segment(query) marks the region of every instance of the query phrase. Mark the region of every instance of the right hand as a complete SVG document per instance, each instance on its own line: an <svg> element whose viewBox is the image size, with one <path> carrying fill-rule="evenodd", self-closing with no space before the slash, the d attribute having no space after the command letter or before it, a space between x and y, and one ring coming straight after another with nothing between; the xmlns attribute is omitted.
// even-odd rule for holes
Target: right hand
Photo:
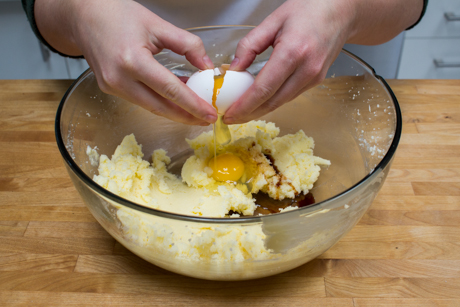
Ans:
<svg viewBox="0 0 460 307"><path fill-rule="evenodd" d="M178 122L194 125L208 125L216 121L217 117L215 109L199 97L166 68L155 60L152 56L166 48L186 57L191 64L202 70L213 68L213 63L206 54L203 44L200 38L167 22L136 2L123 0L115 0L82 1L72 1L69 14L72 31L72 38L94 72L99 86L103 92L126 99L156 114Z"/></svg>

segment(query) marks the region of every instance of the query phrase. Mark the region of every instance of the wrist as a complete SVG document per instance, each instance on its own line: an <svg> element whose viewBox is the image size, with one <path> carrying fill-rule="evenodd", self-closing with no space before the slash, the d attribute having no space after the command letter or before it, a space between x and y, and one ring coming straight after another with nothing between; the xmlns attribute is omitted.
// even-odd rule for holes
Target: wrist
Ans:
<svg viewBox="0 0 460 307"><path fill-rule="evenodd" d="M372 1L360 0L346 0L355 12L352 24L347 41L347 43L370 45L375 45L385 43L415 23L420 18L420 14L423 4L423 0L376 0Z"/></svg>
<svg viewBox="0 0 460 307"><path fill-rule="evenodd" d="M359 17L359 13L357 9L358 4L359 0L331 0L329 4L331 6L332 14L332 20L336 21L336 26L344 43L348 42L353 39L356 35L357 31L357 21Z"/></svg>
<svg viewBox="0 0 460 307"><path fill-rule="evenodd" d="M62 1L58 0L35 0L34 13L37 28L40 34L50 47L61 54L71 56L79 56L81 53L75 44L72 33L72 23L71 18L73 13L69 5L73 0Z"/></svg>
<svg viewBox="0 0 460 307"><path fill-rule="evenodd" d="M99 0L95 1L87 0L65 0L66 4L62 7L63 17L67 19L62 21L68 26L67 32L68 36L67 39L72 46L82 54L81 46L83 46L87 30L88 25L90 25L93 13L91 13L100 10L96 7L98 3L103 1Z"/></svg>

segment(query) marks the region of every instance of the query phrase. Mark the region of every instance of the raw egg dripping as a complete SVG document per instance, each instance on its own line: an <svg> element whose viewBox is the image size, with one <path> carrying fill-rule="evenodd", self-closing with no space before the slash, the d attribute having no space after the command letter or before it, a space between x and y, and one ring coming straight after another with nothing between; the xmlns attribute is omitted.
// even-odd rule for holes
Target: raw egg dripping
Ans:
<svg viewBox="0 0 460 307"><path fill-rule="evenodd" d="M225 151L225 146L232 141L232 137L229 127L223 123L223 117L226 111L254 82L254 77L247 71L229 71L230 64L223 64L221 67L197 72L192 75L187 81L187 85L201 98L211 105L216 109L218 116L217 122L213 124L214 148L214 154L207 163L213 172L212 176L216 181L233 183L245 193L252 191L252 181L256 173L254 170L254 163L243 152L219 154Z"/></svg>
<svg viewBox="0 0 460 307"><path fill-rule="evenodd" d="M217 104L216 106L217 97L219 94L224 82L224 77L227 69L220 69L221 75L214 75L214 83L212 100L212 104L218 113L218 118L216 122L213 126L214 130L214 139L218 144L222 146L227 144L231 142L231 134L229 129L227 125L223 121L223 115L219 114ZM216 148L216 143L215 146Z"/></svg>
<svg viewBox="0 0 460 307"><path fill-rule="evenodd" d="M219 114L217 122L214 125L214 158L209 162L209 166L213 171L212 177L217 181L230 182L236 182L241 178L244 173L245 167L243 161L238 157L229 153L222 154L217 157L217 144L222 145L228 144L231 140L231 134L229 129L222 119L223 115ZM212 100L212 104L218 113L218 108L216 104L216 101L224 82L224 78L226 71L225 66L220 69L220 75L214 75L214 83Z"/></svg>
<svg viewBox="0 0 460 307"><path fill-rule="evenodd" d="M217 146L224 146L231 142L231 133L227 125L223 121L223 114L220 114L216 102L221 89L224 83L224 78L229 67L229 65L223 65L219 70L220 74L214 75L214 83L212 99L212 104L218 114L218 119L213 126L214 134L214 157L208 162L208 166L213 170L212 176L216 181L225 182L236 184L241 184L245 185L248 191L252 191L252 184L245 182L247 177L245 164L241 158L234 154L228 153L217 155Z"/></svg>

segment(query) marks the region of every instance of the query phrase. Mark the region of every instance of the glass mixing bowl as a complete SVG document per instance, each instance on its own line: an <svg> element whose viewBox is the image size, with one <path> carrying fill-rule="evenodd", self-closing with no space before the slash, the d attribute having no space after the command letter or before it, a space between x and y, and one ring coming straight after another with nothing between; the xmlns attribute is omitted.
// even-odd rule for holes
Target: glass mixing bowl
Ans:
<svg viewBox="0 0 460 307"><path fill-rule="evenodd" d="M234 218L211 218L181 215L152 209L121 198L104 189L92 180L97 171L97 162L92 164L86 152L88 146L110 157L125 135L134 133L147 158L155 149L164 148L171 158L189 149L184 138L192 138L213 127L198 127L179 124L155 115L129 102L103 93L99 88L92 70L85 71L66 92L57 111L56 132L57 143L72 181L89 209L100 224L119 242L138 256L162 268L192 277L215 280L239 280L263 277L293 269L320 255L341 239L359 220L371 204L386 178L400 138L402 125L400 108L389 86L365 62L343 50L329 70L325 82L261 119L274 122L281 130L281 135L296 132L301 129L315 140L315 155L330 160L331 166L323 170L312 191L316 201L314 205L272 215ZM229 27L190 28L191 32L201 37L208 53L216 65L230 63L238 41L250 31L251 27ZM190 76L196 69L181 56L166 50L154 57L178 76ZM272 50L268 50L257 57L249 71L256 76L269 57Z"/></svg>

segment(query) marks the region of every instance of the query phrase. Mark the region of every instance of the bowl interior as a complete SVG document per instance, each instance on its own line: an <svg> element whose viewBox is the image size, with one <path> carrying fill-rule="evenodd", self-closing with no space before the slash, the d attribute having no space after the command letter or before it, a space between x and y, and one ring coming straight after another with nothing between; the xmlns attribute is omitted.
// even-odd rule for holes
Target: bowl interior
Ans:
<svg viewBox="0 0 460 307"><path fill-rule="evenodd" d="M390 90L382 79L376 77L372 69L355 56L343 50L329 70L326 79L321 85L307 91L291 102L262 118L275 123L281 130L281 135L296 132L301 129L315 140L315 155L328 159L333 163L330 167L322 170L321 175L312 192L317 202L322 202L349 189L357 184L378 167L391 148L396 134L400 133L399 108ZM149 159L153 151L160 148L166 149L170 158L188 149L185 138L192 138L213 127L199 127L183 125L155 115L125 100L103 93L98 86L94 75L89 69L76 81L64 98L61 107L56 136L61 139L70 157L70 164L74 171L81 174L89 181L97 172L97 166L90 163L86 152L87 146L96 147L99 154L104 154L110 157L126 135L134 133L138 142L143 145L144 158ZM202 38L209 55L216 65L232 61L237 42L252 28L248 27L219 27L190 30ZM188 76L197 70L182 57L166 49L154 57L178 76ZM256 76L270 56L271 50L267 50L256 58L253 64L248 70Z"/></svg>

